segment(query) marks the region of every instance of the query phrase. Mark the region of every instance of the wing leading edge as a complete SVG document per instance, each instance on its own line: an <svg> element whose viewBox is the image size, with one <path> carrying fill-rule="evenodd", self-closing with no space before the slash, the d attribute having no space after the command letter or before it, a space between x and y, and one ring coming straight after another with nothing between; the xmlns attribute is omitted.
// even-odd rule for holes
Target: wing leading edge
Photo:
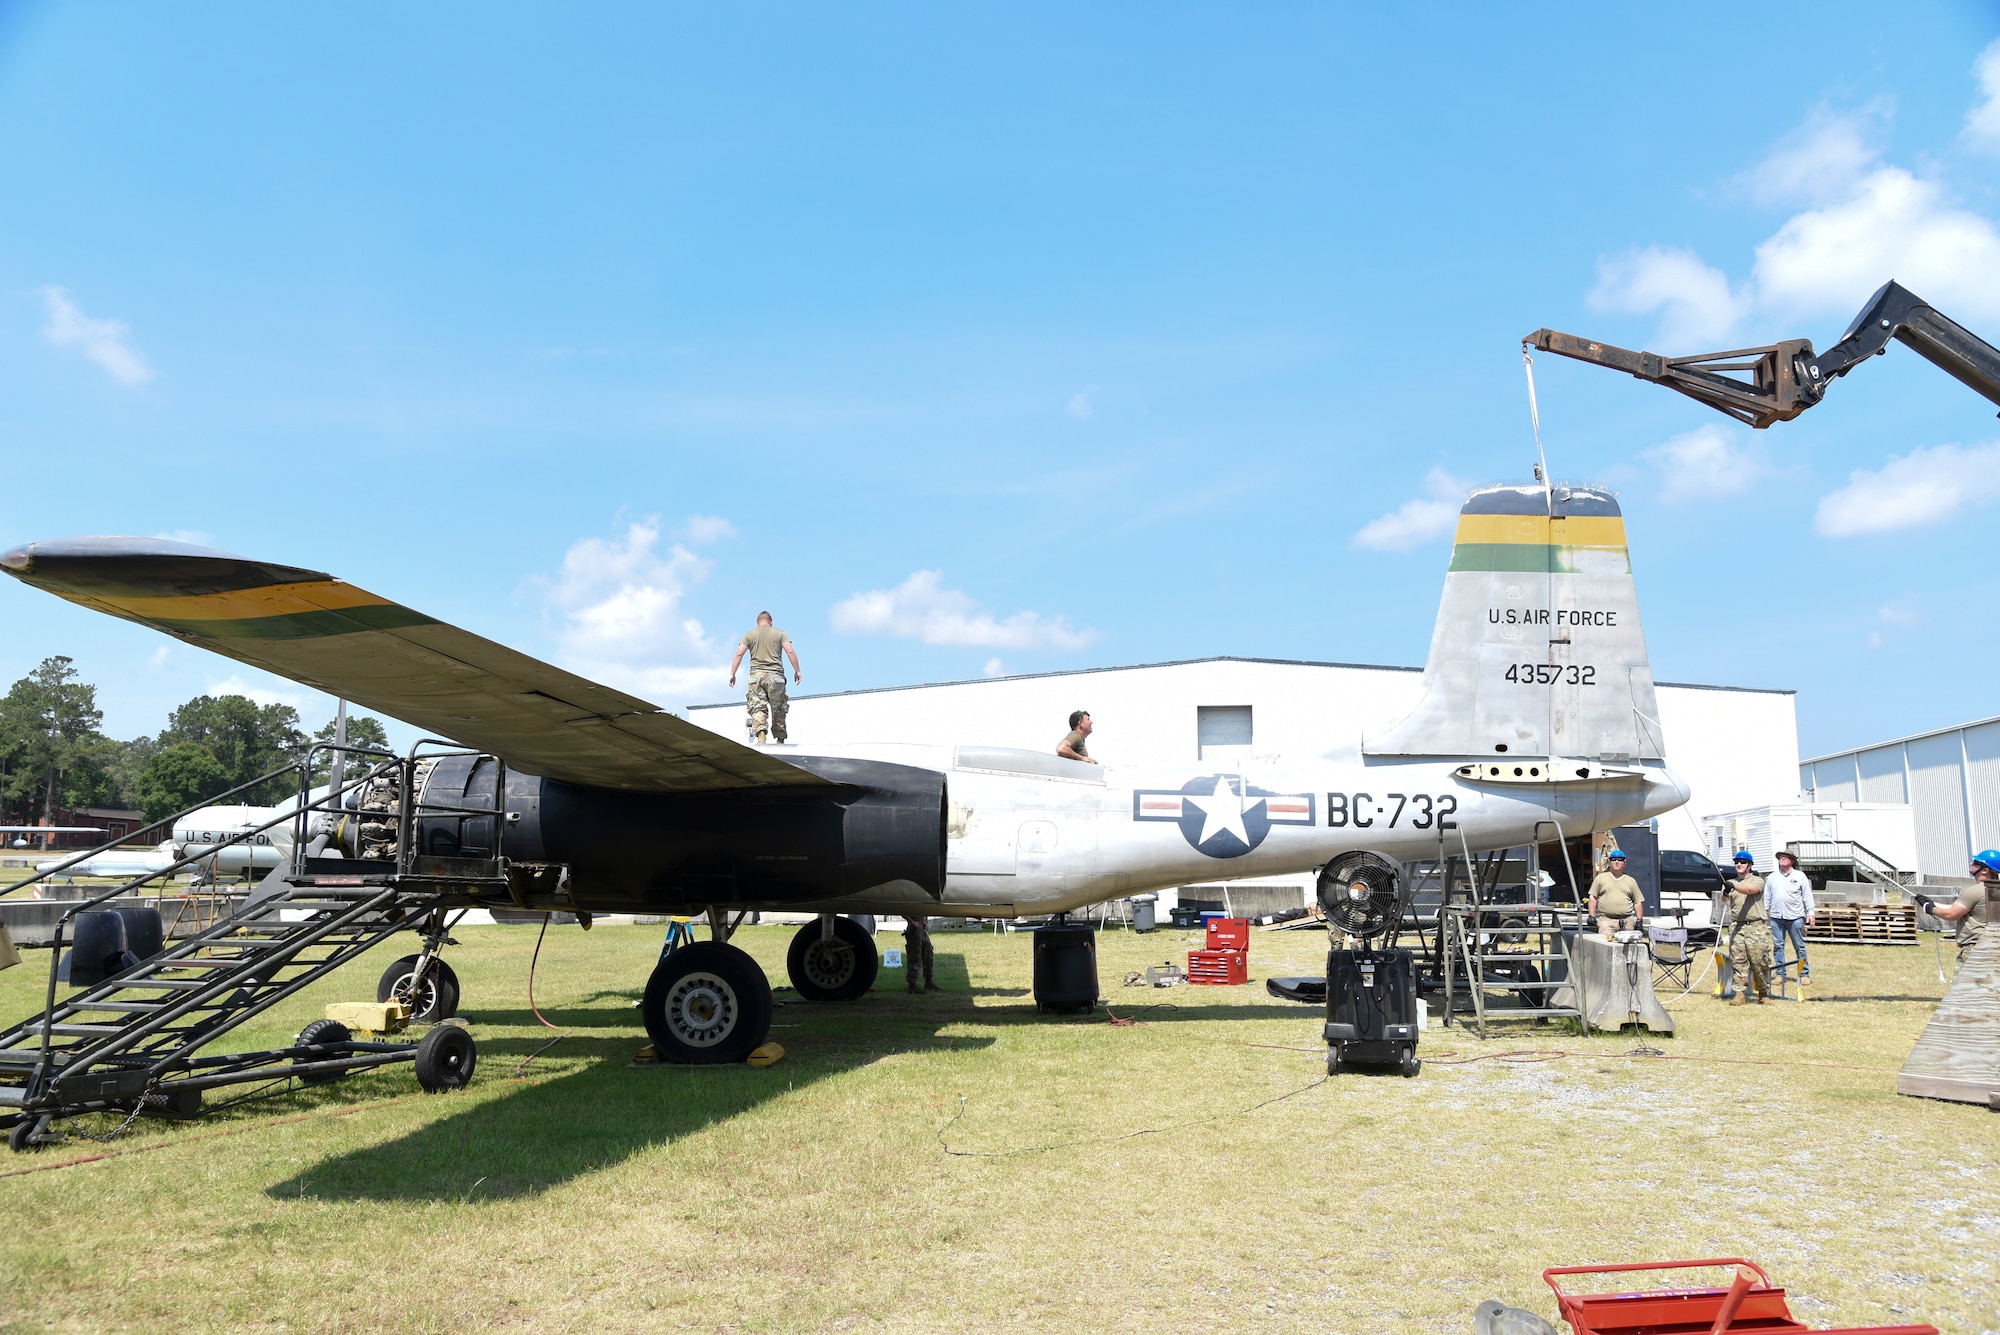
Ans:
<svg viewBox="0 0 2000 1335"><path fill-rule="evenodd" d="M22 581L75 603L159 630L180 640L308 685L501 757L512 768L578 784L635 791L691 791L770 786L821 786L826 781L792 764L704 730L645 701L577 676L319 572L251 560L165 540L122 537L86 537L30 543L0 555L0 567Z"/></svg>

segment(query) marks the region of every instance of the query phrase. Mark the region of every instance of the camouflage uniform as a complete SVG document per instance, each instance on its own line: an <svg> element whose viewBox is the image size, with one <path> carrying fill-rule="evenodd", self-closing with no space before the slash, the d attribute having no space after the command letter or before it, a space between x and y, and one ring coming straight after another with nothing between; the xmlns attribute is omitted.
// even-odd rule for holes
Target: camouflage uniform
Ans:
<svg viewBox="0 0 2000 1335"><path fill-rule="evenodd" d="M909 991L914 994L924 990L938 990L934 981L934 952L926 916L906 916L905 939L905 968Z"/></svg>
<svg viewBox="0 0 2000 1335"><path fill-rule="evenodd" d="M787 738L788 701L785 678L781 672L752 671L748 679L747 703L750 729L761 738L767 731L772 740L783 744Z"/></svg>
<svg viewBox="0 0 2000 1335"><path fill-rule="evenodd" d="M1742 1000L1753 997L1760 1001L1769 995L1773 961L1773 942L1761 878L1751 873L1730 883L1730 920L1733 926L1730 944L1730 959Z"/></svg>
<svg viewBox="0 0 2000 1335"><path fill-rule="evenodd" d="M747 698L749 727L761 742L768 732L771 740L782 743L787 739L787 723L788 703L781 652L789 638L781 629L759 625L744 635L741 642L749 655Z"/></svg>

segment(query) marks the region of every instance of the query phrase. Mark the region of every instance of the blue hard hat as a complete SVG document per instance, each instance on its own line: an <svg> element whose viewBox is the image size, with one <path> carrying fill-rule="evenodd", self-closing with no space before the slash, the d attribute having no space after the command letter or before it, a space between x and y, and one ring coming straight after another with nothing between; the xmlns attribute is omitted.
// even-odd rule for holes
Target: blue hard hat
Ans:
<svg viewBox="0 0 2000 1335"><path fill-rule="evenodd" d="M2000 874L2000 850L1988 849L1975 854L1972 861L1986 866L1997 874Z"/></svg>
<svg viewBox="0 0 2000 1335"><path fill-rule="evenodd" d="M1754 858L1752 854L1746 850L1736 852L1733 860L1739 862L1749 862L1754 864Z"/></svg>
<svg viewBox="0 0 2000 1335"><path fill-rule="evenodd" d="M1625 860L1627 856L1622 849L1613 848L1609 853L1607 860Z"/></svg>

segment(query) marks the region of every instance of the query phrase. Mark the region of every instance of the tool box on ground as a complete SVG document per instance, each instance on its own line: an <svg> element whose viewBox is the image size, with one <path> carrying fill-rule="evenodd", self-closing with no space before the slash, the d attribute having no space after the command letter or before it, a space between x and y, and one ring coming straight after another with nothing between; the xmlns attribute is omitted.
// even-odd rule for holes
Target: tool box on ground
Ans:
<svg viewBox="0 0 2000 1335"><path fill-rule="evenodd" d="M1803 1332L1815 1329L1793 1318L1786 1302L1786 1290L1773 1284L1762 1268L1740 1257L1651 1263L1558 1267L1545 1270L1542 1275L1556 1295L1560 1314L1576 1335L1652 1335L1656 1332L1791 1332ZM1589 1294L1568 1293L1560 1282L1563 1277L1653 1272L1706 1268L1735 1270L1729 1287L1674 1287ZM1938 1328L1928 1323L1890 1326L1838 1327L1818 1331L1818 1335L1939 1335Z"/></svg>
<svg viewBox="0 0 2000 1335"><path fill-rule="evenodd" d="M1205 916L1206 948L1188 952L1187 981L1191 984L1214 985L1241 985L1248 981L1247 958L1250 925L1247 919Z"/></svg>

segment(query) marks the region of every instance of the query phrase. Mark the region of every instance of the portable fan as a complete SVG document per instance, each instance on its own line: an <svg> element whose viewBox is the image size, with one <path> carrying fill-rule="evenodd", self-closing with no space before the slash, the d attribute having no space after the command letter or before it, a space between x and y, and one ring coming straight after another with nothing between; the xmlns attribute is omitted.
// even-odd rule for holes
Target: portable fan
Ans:
<svg viewBox="0 0 2000 1335"><path fill-rule="evenodd" d="M1399 872L1395 866L1377 854L1356 851L1331 860L1322 870L1318 880L1318 897L1331 923L1345 934L1364 942L1393 931L1400 916Z"/></svg>

